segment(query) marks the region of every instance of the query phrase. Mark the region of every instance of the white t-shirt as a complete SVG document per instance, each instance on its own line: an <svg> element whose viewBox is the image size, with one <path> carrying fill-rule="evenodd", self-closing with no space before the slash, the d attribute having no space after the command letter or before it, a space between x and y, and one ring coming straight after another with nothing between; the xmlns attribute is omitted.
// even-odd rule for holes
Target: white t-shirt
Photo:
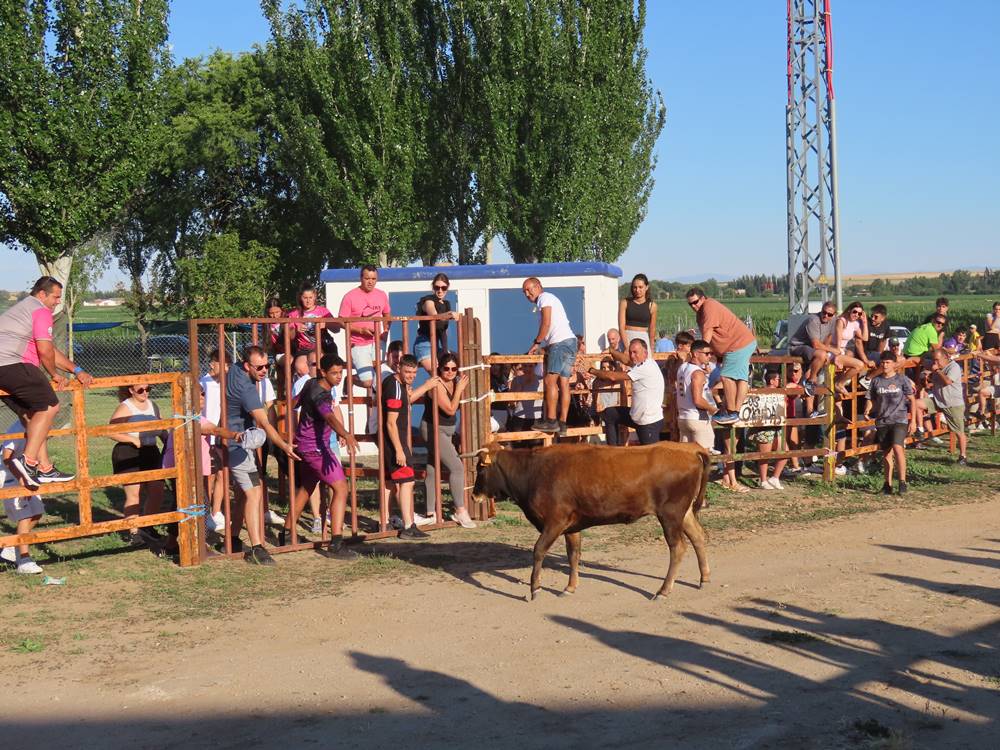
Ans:
<svg viewBox="0 0 1000 750"><path fill-rule="evenodd" d="M24 438L14 440L6 438L8 434L25 431L23 425L19 419L15 419L8 427L4 434L0 438L0 451L10 450L15 454L22 452L24 450L25 440ZM7 488L20 485L21 481L17 475L8 469L6 464L0 461L0 487Z"/></svg>
<svg viewBox="0 0 1000 750"><path fill-rule="evenodd" d="M308 373L299 377L294 381L292 389L292 397L295 398L300 394L305 385L311 378L311 377Z"/></svg>
<svg viewBox="0 0 1000 750"><path fill-rule="evenodd" d="M546 347L556 343L562 342L575 337L562 304L558 297L549 292L542 292L535 303L537 312L541 316L541 310L546 307L551 308L549 329L545 339L541 345Z"/></svg>
<svg viewBox="0 0 1000 750"><path fill-rule="evenodd" d="M276 393L274 387L269 378L265 377L256 384L257 392L265 408L269 402L273 402L276 398Z"/></svg>
<svg viewBox="0 0 1000 750"><path fill-rule="evenodd" d="M692 383L692 377L695 372L701 369L698 365L687 361L679 367L676 378L677 414L678 419L689 420L700 420L705 421L708 417L707 412L701 410L695 405ZM711 394L708 385L708 377L706 373L703 384L702 395L706 401L711 402Z"/></svg>
<svg viewBox="0 0 1000 750"><path fill-rule="evenodd" d="M664 378L658 366L651 356L640 364L634 366L626 373L633 382L632 402L630 413L632 420L638 425L648 425L663 419Z"/></svg>
<svg viewBox="0 0 1000 750"><path fill-rule="evenodd" d="M512 416L527 419L540 419L542 415L542 402L534 400L515 401L512 411ZM531 391L536 390L543 377L544 369L540 362L527 376L515 379L511 389L517 391Z"/></svg>

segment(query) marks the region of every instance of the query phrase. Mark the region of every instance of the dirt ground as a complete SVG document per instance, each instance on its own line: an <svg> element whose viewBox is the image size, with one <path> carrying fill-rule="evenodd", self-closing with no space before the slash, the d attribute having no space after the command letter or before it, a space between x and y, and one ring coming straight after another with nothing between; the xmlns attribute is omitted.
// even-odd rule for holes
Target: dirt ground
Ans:
<svg viewBox="0 0 1000 750"><path fill-rule="evenodd" d="M7 688L0 714L0 742L9 747L137 748L352 747L470 747L924 748L1000 747L1000 496L974 505L890 510L792 528L724 536L710 545L713 582L699 591L695 558L689 550L678 586L666 601L649 601L667 567L663 542L584 546L581 587L574 597L555 596L565 583L564 555L551 554L543 579L547 590L533 603L524 602L530 553L524 543L476 542L475 532L445 531L423 545L382 542L376 550L406 564L387 565L384 575L361 577L325 594L250 602L225 618L157 621L131 616L93 626L83 604L50 586L53 602L79 610L81 648L41 653L0 653ZM348 566L301 553L281 558L278 567L311 576L323 565ZM111 582L95 598L115 598Z"/></svg>

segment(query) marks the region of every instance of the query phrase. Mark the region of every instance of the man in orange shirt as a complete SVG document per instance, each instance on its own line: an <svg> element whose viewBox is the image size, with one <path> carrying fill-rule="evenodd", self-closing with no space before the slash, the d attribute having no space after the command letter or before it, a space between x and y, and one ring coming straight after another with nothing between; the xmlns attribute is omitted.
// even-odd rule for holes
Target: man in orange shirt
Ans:
<svg viewBox="0 0 1000 750"><path fill-rule="evenodd" d="M715 424L726 425L735 423L739 418L739 411L748 393L750 360L757 348L756 338L747 326L720 302L707 297L701 287L693 287L687 291L686 298L689 305L696 313L698 326L701 332L701 339L708 343L712 351L721 362L721 377L725 400L725 411L721 410L711 417Z"/></svg>

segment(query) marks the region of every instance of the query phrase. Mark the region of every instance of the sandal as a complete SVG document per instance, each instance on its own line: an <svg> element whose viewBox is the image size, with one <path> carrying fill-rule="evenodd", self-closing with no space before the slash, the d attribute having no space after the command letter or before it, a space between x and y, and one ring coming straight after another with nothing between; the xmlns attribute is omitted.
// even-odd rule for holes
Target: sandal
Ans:
<svg viewBox="0 0 1000 750"><path fill-rule="evenodd" d="M477 524L473 521L467 515L463 517L458 515L457 513L452 513L449 517L451 520L457 523L462 527L468 529L476 528Z"/></svg>
<svg viewBox="0 0 1000 750"><path fill-rule="evenodd" d="M750 492L750 489L741 483L738 482L734 485L722 484L721 486L726 489L737 494L745 494Z"/></svg>

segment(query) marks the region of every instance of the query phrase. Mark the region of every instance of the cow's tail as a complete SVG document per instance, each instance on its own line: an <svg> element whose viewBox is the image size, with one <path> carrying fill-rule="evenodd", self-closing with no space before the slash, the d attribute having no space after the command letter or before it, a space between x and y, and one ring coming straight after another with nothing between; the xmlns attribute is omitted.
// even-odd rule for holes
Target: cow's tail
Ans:
<svg viewBox="0 0 1000 750"><path fill-rule="evenodd" d="M702 476L698 494L693 503L693 509L694 513L698 513L705 504L707 487L711 470L711 457L707 451L700 451L699 456L702 462Z"/></svg>

